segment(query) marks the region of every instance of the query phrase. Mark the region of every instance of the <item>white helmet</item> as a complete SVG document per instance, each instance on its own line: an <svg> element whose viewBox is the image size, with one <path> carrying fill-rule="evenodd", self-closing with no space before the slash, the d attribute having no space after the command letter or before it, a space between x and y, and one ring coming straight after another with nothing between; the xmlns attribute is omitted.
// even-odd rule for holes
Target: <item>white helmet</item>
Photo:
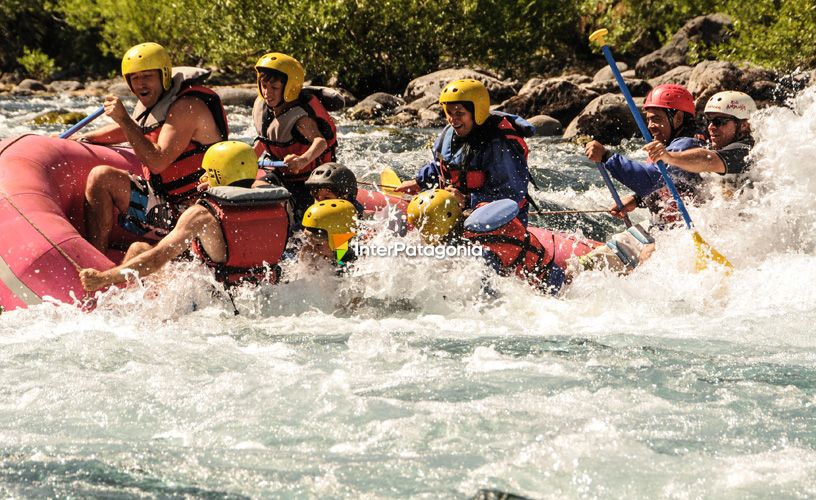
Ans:
<svg viewBox="0 0 816 500"><path fill-rule="evenodd" d="M748 119L753 112L757 110L754 100L748 95L742 92L734 91L723 91L712 96L708 101L704 109L704 113L720 113L733 116L738 119L743 120Z"/></svg>

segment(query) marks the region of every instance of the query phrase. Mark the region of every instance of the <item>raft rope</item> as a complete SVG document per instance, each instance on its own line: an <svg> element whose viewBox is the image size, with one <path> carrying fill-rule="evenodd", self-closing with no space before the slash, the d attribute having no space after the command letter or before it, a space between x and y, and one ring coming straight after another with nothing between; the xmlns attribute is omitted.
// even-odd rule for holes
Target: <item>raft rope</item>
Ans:
<svg viewBox="0 0 816 500"><path fill-rule="evenodd" d="M14 203L6 192L0 187L0 195L19 213L21 217L29 223L33 229L39 233L42 237L70 263L72 264L78 273L83 269L79 264L58 245L53 241L32 221L28 218L18 206ZM24 134L15 139L5 146L0 152L0 156L12 145L23 138L34 134Z"/></svg>

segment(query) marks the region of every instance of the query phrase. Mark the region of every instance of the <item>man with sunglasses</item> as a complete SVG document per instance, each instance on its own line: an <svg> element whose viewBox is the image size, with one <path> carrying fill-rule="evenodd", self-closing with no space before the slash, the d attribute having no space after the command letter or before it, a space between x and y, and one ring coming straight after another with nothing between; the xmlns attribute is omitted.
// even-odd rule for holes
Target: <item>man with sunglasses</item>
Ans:
<svg viewBox="0 0 816 500"><path fill-rule="evenodd" d="M745 180L743 174L749 166L748 156L754 143L751 133L749 118L757 108L753 99L745 93L733 91L724 91L716 94L710 98L706 105L704 112L706 127L710 140L709 148L695 148L679 152L668 151L659 141L653 141L643 148L649 156L650 161L662 160L667 163L692 173L714 172L724 176L730 191L743 187Z"/></svg>

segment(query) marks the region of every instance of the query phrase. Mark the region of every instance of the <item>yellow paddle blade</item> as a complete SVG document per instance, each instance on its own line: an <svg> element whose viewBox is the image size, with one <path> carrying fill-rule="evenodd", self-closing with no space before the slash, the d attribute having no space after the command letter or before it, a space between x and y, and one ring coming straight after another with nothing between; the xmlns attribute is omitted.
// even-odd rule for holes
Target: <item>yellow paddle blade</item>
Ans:
<svg viewBox="0 0 816 500"><path fill-rule="evenodd" d="M392 168L386 167L382 171L380 175L380 183L384 192L387 193L391 193L397 187L402 183L398 175Z"/></svg>
<svg viewBox="0 0 816 500"><path fill-rule="evenodd" d="M727 272L733 271L733 266L728 259L707 243L700 235L697 231L693 231L693 240L695 244L696 254L696 270L699 271L706 269L710 261L712 261L726 268Z"/></svg>

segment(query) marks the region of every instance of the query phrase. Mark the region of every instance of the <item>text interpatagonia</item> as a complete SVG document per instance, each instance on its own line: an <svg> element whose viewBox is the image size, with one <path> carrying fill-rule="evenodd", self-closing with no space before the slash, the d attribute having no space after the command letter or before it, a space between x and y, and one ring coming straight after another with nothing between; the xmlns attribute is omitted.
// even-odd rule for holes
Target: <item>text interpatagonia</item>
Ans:
<svg viewBox="0 0 816 500"><path fill-rule="evenodd" d="M403 242L396 242L392 244L386 245L360 244L354 241L349 244L350 249L354 252L357 257L394 257L402 255L409 257L425 257L441 259L457 257L482 257L484 248L480 245L448 246L450 245L410 245Z"/></svg>

